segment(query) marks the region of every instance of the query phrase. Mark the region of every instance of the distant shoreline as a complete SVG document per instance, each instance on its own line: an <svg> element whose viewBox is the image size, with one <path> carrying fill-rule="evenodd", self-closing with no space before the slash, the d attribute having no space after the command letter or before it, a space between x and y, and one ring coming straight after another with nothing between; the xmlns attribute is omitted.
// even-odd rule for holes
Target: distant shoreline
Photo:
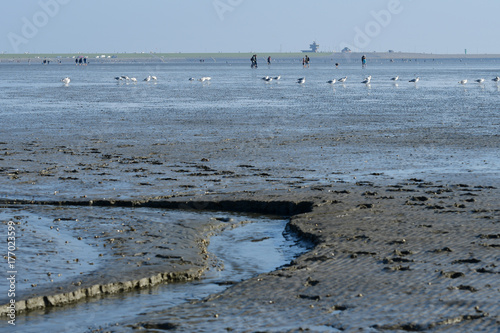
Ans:
<svg viewBox="0 0 500 333"><path fill-rule="evenodd" d="M300 59L306 54L312 58L353 59L359 58L364 54L369 59L379 60L390 59L398 60L403 59L500 59L500 54L441 54L421 53L399 52L370 52L366 53L358 52L345 53L337 52L321 52L315 53L295 52L291 53L263 52L246 52L242 53L86 53L78 53L74 54L68 53L57 53L49 54L45 53L35 54L0 54L0 62L8 62L33 61L47 59L54 61L68 62L73 61L77 57L87 57L90 62L100 61L101 62L111 61L116 62L126 61L147 62L162 62L176 60L203 60L230 59L249 59L253 54L257 54L259 58L271 56L274 59L288 59L295 58Z"/></svg>

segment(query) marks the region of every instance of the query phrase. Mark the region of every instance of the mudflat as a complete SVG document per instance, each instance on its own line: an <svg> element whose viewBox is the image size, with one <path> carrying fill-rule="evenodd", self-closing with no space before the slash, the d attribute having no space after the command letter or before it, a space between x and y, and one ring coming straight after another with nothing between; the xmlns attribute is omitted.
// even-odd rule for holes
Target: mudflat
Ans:
<svg viewBox="0 0 500 333"><path fill-rule="evenodd" d="M383 187L373 183L359 183L355 185L335 185L306 190L299 195L283 194L279 199L292 201L313 200L312 211L292 216L290 226L301 235L315 241L316 248L297 259L288 267L241 283L218 295L159 313L149 313L138 319L138 323L125 327L157 329L172 327L179 331L200 331L221 330L251 332L257 327L264 331L365 331L382 332L389 331L498 332L500 316L499 300L500 284L498 262L500 241L499 228L498 189L489 185L431 183L416 179ZM256 194L251 199L270 203L276 199Z"/></svg>
<svg viewBox="0 0 500 333"><path fill-rule="evenodd" d="M86 262L87 271L46 277L43 284L34 279L17 300L26 310L73 303L80 299L141 288L160 283L197 278L211 263L205 249L211 233L240 224L215 219L203 222L189 221L165 231L157 225L163 216L146 208L256 213L288 216L290 229L316 246L283 268L234 285L222 293L161 311L151 311L103 330L128 332L137 329L191 331L249 331L382 332L387 331L498 332L500 317L499 240L498 114L496 107L499 87L490 81L485 87L457 88L454 76L462 75L462 68L453 64L439 73L434 67L382 67L373 71L380 77L389 77L397 68L409 78L417 69L428 77L417 85L374 82L371 88L358 83L367 73L356 67L345 72L357 83L325 88L327 65L309 68L307 85L298 85L293 78L303 76L304 71L289 64L280 69L287 74L279 84L267 85L252 71L218 64L200 68L189 65L153 67L159 83L138 85L109 82L115 76L144 70L133 65L91 66L75 74L69 87L61 87L58 80L69 67L4 67L16 74L20 69L38 75L40 82L35 88L23 82L3 86L3 119L6 124L0 135L0 159L2 222L13 220L19 228L42 233L35 222L40 215L45 232L60 232L89 255L69 257L68 268L78 259ZM209 85L194 85L186 80L191 70L197 78L208 73L214 78ZM66 244L45 243L43 250L56 252Z"/></svg>
<svg viewBox="0 0 500 333"><path fill-rule="evenodd" d="M298 258L285 268L239 283L221 294L156 313L150 313L113 327L113 331L128 331L140 328L155 329L173 328L177 331L218 331L224 329L245 332L255 331L249 325L268 331L297 331L308 329L312 331L436 331L443 332L474 331L497 332L500 313L498 302L500 290L498 259L500 249L498 191L495 186L459 183L451 184L411 179L391 185L381 185L371 182L360 182L353 184L334 184L298 189L294 192L275 192L233 193L229 195L207 195L203 200L156 199L128 202L134 206L214 209L267 213L272 212L291 215L290 226L298 235L315 243L314 249ZM202 247L189 255L185 253L172 256L173 264L165 266L158 272L154 263L139 268L134 265L128 270L122 266L116 266L117 270L137 280L145 278L144 286L149 284L153 275L174 277L180 260L186 261L190 270L196 262L200 271L205 266ZM124 237L121 246L129 250L129 257L137 256L141 242L127 241ZM106 285L113 281L114 266L110 268L91 285ZM42 202L52 205L72 206L92 203L81 201ZM104 206L126 206L127 202L101 201L94 204ZM198 243L205 238L200 234L192 240ZM76 289L74 285L64 287L65 292ZM47 295L55 294L57 289L46 290ZM126 279L119 284L126 291ZM188 245L186 237L179 237ZM147 223L139 228L148 228Z"/></svg>

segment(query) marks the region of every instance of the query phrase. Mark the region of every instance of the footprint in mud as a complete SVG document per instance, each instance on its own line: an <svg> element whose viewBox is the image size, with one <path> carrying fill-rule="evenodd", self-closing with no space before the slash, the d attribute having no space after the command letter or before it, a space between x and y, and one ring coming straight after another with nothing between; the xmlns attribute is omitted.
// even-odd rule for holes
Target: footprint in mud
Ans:
<svg viewBox="0 0 500 333"><path fill-rule="evenodd" d="M395 257L391 258L385 258L383 261L384 264L401 263L405 263L414 262L414 260L405 258L398 257Z"/></svg>
<svg viewBox="0 0 500 333"><path fill-rule="evenodd" d="M386 271L409 271L411 270L410 266L406 266L399 265L395 266L388 266L383 269Z"/></svg>
<svg viewBox="0 0 500 333"><path fill-rule="evenodd" d="M500 239L500 234L491 234L485 235L481 234L480 236L479 234L479 238L484 239Z"/></svg>
<svg viewBox="0 0 500 333"><path fill-rule="evenodd" d="M414 196L410 198L411 201L424 202L428 201L431 199L425 196Z"/></svg>
<svg viewBox="0 0 500 333"><path fill-rule="evenodd" d="M359 204L357 207L360 209L370 209L374 208L375 205L373 204L368 203L366 204Z"/></svg>
<svg viewBox="0 0 500 333"><path fill-rule="evenodd" d="M303 285L307 287L311 286L315 286L321 282L317 280L313 280L310 276Z"/></svg>
<svg viewBox="0 0 500 333"><path fill-rule="evenodd" d="M456 272L452 271L448 272L441 271L441 276L448 278L454 279L462 277L466 276L465 275L465 274L461 272Z"/></svg>
<svg viewBox="0 0 500 333"><path fill-rule="evenodd" d="M416 253L410 250L394 250L394 254L401 257L404 256L406 256L411 255Z"/></svg>
<svg viewBox="0 0 500 333"><path fill-rule="evenodd" d="M388 242L386 243L389 245L402 245L407 243L406 239L399 239L401 240L396 240Z"/></svg>
<svg viewBox="0 0 500 333"><path fill-rule="evenodd" d="M354 259L358 257L358 255L365 255L374 256L378 254L375 252L359 251L352 253L350 257Z"/></svg>
<svg viewBox="0 0 500 333"><path fill-rule="evenodd" d="M317 301L321 300L321 296L317 295L312 296L308 295L306 295L300 294L302 295L298 295L297 298L309 300Z"/></svg>
<svg viewBox="0 0 500 333"><path fill-rule="evenodd" d="M452 286L448 287L449 290L464 290L472 292L476 292L479 290L471 286L463 285L456 286L458 287Z"/></svg>
<svg viewBox="0 0 500 333"><path fill-rule="evenodd" d="M500 272L492 271L494 270L485 269L487 268L483 267L481 268L480 268L474 271L478 273L497 274L500 274ZM492 266L495 267L497 266Z"/></svg>
<svg viewBox="0 0 500 333"><path fill-rule="evenodd" d="M445 247L441 249L436 249L429 252L438 253L449 253L453 252L449 247Z"/></svg>
<svg viewBox="0 0 500 333"><path fill-rule="evenodd" d="M481 262L481 260L473 258L469 259L464 259L456 260L452 261L452 264L461 264L472 263L472 264Z"/></svg>

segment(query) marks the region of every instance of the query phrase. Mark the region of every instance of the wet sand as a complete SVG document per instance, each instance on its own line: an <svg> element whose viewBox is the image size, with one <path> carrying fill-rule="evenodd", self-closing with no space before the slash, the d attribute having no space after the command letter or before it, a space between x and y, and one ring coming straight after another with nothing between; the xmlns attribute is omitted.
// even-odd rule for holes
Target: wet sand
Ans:
<svg viewBox="0 0 500 333"><path fill-rule="evenodd" d="M355 331L382 332L386 331L497 332L500 319L499 236L500 209L497 179L475 174L460 177L464 182L442 180L443 175L431 180L420 179L396 180L383 174L372 173L349 181L312 178L254 165L234 165L215 162L196 154L186 163L187 154L169 155L177 160L165 163L151 149L139 155L132 144L112 148L102 140L94 140L95 145L57 146L50 148L34 141L24 149L3 142L2 171L5 187L10 194L1 199L2 206L34 211L41 210L53 218L68 221L74 220L74 207L90 221L98 221L97 217L84 211L92 207L126 207L122 213L111 212L117 218L127 214L126 208L153 207L244 212L290 216L290 226L299 236L315 242L316 248L293 262L289 267L237 284L221 294L170 309L166 312L150 313L112 327L112 331L131 331L138 328L159 329L174 328L178 331L217 331L225 329L241 332L258 330L271 331ZM211 232L227 227L227 221L212 221L207 225L196 224L191 230L157 230L146 218L140 223L129 223L117 229L101 230L98 222L78 231L82 241L99 246L108 245L105 255L114 259L103 270L72 279L38 285L18 298L18 310L57 306L87 298L168 282L195 279L211 264L205 250ZM7 169L5 165L23 165L23 169ZM37 196L29 196L29 188L34 188ZM71 189L76 181L78 192ZM211 179L214 185L207 189Z"/></svg>
<svg viewBox="0 0 500 333"><path fill-rule="evenodd" d="M177 331L215 331L223 329L254 332L248 325L267 331L297 331L308 328L314 331L436 331L443 332L472 331L497 332L500 318L500 284L498 262L500 244L498 230L500 210L498 206L498 189L492 186L468 184L445 184L414 179L392 185L381 186L371 182L361 182L354 184L337 184L300 189L294 193L284 192L220 195L208 196L205 201L162 200L124 201L93 201L94 205L181 207L287 214L291 215L290 228L317 245L313 250L297 259L288 267L238 284L219 295L171 309L162 313L149 313L112 329L118 331L126 331L141 327L149 329L175 327ZM163 264L161 274L154 266L127 268L117 262L100 276L83 282L81 287L61 285L63 292L75 295L86 286L101 286L88 289L83 294L91 295L93 290L105 290L106 286L120 290L136 287L127 284L126 280L144 286L173 278L178 271L173 263ZM176 253L189 266L183 268L181 276L187 279L197 276L207 264L202 258L203 248L200 234L192 240L197 247L196 254ZM122 240L122 246L126 248L125 261L144 250L142 242ZM87 200L42 203L53 205L72 206L76 204L89 205ZM37 290L40 295L56 295L53 287ZM129 277L117 283L116 273ZM191 237L178 237L186 241Z"/></svg>
<svg viewBox="0 0 500 333"><path fill-rule="evenodd" d="M369 183L362 183L352 186L329 186L307 191L304 195L315 200L313 211L293 216L290 226L302 235L316 242L316 248L294 261L290 267L243 282L221 294L202 301L184 305L163 313L147 314L130 328L163 328L172 327L179 331L206 331L227 329L228 331L253 332L257 326L262 331L274 332L310 330L316 332L341 331L354 332L419 331L460 332L498 332L500 309L499 302L500 283L498 266L499 228L498 189L461 184L446 185L415 180L390 186L379 186Z"/></svg>

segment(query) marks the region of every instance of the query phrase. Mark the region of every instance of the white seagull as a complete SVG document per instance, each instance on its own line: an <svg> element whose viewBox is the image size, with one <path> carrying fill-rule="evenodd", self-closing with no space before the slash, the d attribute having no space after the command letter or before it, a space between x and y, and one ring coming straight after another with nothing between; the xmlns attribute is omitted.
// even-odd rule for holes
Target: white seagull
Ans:
<svg viewBox="0 0 500 333"><path fill-rule="evenodd" d="M137 82L137 79L133 77L129 79L131 80L129 81L136 82Z"/></svg>
<svg viewBox="0 0 500 333"><path fill-rule="evenodd" d="M337 81L342 83L346 82L347 78L347 76L341 78Z"/></svg>
<svg viewBox="0 0 500 333"><path fill-rule="evenodd" d="M366 84L370 84L371 80L371 76L369 76L365 78L362 82L362 83Z"/></svg>
<svg viewBox="0 0 500 333"><path fill-rule="evenodd" d="M146 77L143 81L149 82L149 80L150 82L152 78L153 77L150 76Z"/></svg>
<svg viewBox="0 0 500 333"><path fill-rule="evenodd" d="M275 80L280 80L281 79L281 75L280 77L279 75L273 78Z"/></svg>
<svg viewBox="0 0 500 333"><path fill-rule="evenodd" d="M66 78L61 79L61 83L62 82L66 85L70 83L70 81L71 81L69 77L64 77Z"/></svg>
<svg viewBox="0 0 500 333"><path fill-rule="evenodd" d="M397 76L390 79L393 81L398 81L399 80L399 76Z"/></svg>
<svg viewBox="0 0 500 333"><path fill-rule="evenodd" d="M481 79L477 79L474 81L478 83L481 84L485 81L484 78L479 78Z"/></svg>
<svg viewBox="0 0 500 333"><path fill-rule="evenodd" d="M301 84L305 83L305 79L306 81L305 77L304 77L297 79L297 83Z"/></svg>
<svg viewBox="0 0 500 333"><path fill-rule="evenodd" d="M151 76L151 79L155 81L157 81L157 77L155 76Z"/></svg>
<svg viewBox="0 0 500 333"><path fill-rule="evenodd" d="M463 80L457 82L460 84L464 85L469 81L467 79L463 79Z"/></svg>
<svg viewBox="0 0 500 333"><path fill-rule="evenodd" d="M417 78L409 80L409 82L413 83L417 83L420 79L418 76Z"/></svg>
<svg viewBox="0 0 500 333"><path fill-rule="evenodd" d="M327 81L327 83L332 85L336 83L336 79L332 79L332 80Z"/></svg>
<svg viewBox="0 0 500 333"><path fill-rule="evenodd" d="M211 79L211 77L203 77L198 80L201 82L210 81Z"/></svg>

